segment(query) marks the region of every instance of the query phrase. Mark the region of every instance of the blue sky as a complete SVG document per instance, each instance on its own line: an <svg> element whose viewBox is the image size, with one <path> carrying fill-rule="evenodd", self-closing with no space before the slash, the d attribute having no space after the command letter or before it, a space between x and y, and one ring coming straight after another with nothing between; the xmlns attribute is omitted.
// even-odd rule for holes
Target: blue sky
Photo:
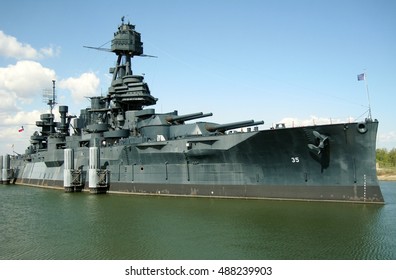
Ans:
<svg viewBox="0 0 396 280"><path fill-rule="evenodd" d="M373 117L380 121L377 147L396 148L395 82L396 70L396 1L388 0L311 1L271 0L223 0L179 1L175 0L117 1L42 1L14 0L1 4L0 21L0 154L11 153L13 144L15 151L22 153L28 144L31 133L37 129L33 124L47 109L41 98L44 89L51 88L53 78L57 81L58 103L69 106L70 113L79 115L79 110L88 106L89 102L84 96L106 94L110 81L108 70L115 62L115 54L83 48L82 45L111 47L109 43L123 16L133 24L142 35L145 53L158 56L158 58L134 58L133 63L134 74L144 74L153 95L159 99L155 108L158 113L176 110L181 114L203 111L215 114L206 120L221 123L252 119L265 121L263 130L279 122L297 125L365 119L368 105L365 83L357 81L356 75L366 71ZM17 133L21 124L26 130L22 133Z"/></svg>

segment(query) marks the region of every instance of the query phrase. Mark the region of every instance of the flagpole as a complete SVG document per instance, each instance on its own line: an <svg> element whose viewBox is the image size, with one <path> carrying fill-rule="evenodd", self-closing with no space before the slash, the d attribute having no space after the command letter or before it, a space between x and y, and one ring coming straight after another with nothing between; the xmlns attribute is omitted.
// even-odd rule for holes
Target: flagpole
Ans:
<svg viewBox="0 0 396 280"><path fill-rule="evenodd" d="M367 78L367 74L365 70L364 72L364 78L366 90L368 100L369 114L368 116L370 120L372 120L371 109L371 105L369 91Z"/></svg>
<svg viewBox="0 0 396 280"><path fill-rule="evenodd" d="M368 119L371 120L372 120L371 109L371 104L369 92L368 83L367 74L365 69L363 73L358 75L357 77L358 81L360 81L364 80L365 84L367 97L368 101Z"/></svg>

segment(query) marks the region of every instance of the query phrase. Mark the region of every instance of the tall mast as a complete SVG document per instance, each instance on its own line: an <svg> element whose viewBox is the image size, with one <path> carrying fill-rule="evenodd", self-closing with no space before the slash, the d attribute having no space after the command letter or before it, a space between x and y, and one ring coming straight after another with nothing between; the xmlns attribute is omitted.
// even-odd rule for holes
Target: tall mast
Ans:
<svg viewBox="0 0 396 280"><path fill-rule="evenodd" d="M133 75L132 66L132 58L135 56L148 56L143 54L143 45L140 33L135 30L135 26L129 23L124 23L124 16L121 19L122 22L118 29L114 34L114 37L111 42L111 52L114 52L117 56L116 66L114 68L110 68L110 71L113 75L111 86L109 89L109 97L118 105L112 108L121 108L123 111L134 110L140 110L145 106L155 105L157 100L150 93L148 86L144 81L144 77L139 75Z"/></svg>

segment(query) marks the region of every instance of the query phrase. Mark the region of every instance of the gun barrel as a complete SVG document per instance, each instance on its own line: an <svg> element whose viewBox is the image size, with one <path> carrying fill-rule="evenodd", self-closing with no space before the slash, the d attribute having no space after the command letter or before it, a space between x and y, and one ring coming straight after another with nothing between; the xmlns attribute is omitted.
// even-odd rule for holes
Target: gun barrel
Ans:
<svg viewBox="0 0 396 280"><path fill-rule="evenodd" d="M220 132L224 132L227 130L252 126L264 124L264 121L260 121L256 122L253 120L249 120L245 121L237 122L224 124L212 125L207 125L206 128L209 132L214 132L218 131Z"/></svg>
<svg viewBox="0 0 396 280"><path fill-rule="evenodd" d="M210 113L204 114L201 112L197 112L199 113L185 114L187 115L174 116L170 116L166 117L166 121L171 122L181 122L185 121L190 120L201 118L211 116L214 114Z"/></svg>

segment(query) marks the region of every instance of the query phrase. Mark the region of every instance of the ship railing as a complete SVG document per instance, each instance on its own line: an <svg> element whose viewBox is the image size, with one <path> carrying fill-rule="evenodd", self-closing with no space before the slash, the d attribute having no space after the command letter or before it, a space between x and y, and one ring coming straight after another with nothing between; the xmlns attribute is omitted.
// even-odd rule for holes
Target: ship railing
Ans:
<svg viewBox="0 0 396 280"><path fill-rule="evenodd" d="M353 123L366 122L364 123L370 122L374 121L373 120L366 118L360 121L361 117L356 118L350 117L344 119L340 118L328 118L312 117L304 120L292 118L288 118L284 119L277 123L273 123L271 127L271 129L293 128L304 127L316 126L325 125L342 124L349 123L349 124Z"/></svg>

